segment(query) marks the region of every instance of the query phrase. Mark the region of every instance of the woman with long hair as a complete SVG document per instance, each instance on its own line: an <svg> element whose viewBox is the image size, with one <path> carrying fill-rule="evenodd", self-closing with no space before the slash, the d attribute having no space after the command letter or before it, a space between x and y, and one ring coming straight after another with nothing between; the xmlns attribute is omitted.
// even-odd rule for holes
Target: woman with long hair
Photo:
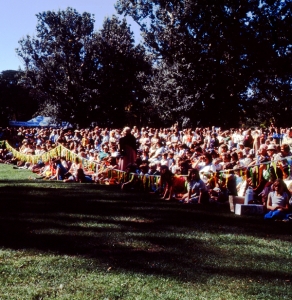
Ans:
<svg viewBox="0 0 292 300"><path fill-rule="evenodd" d="M288 220L288 216L287 215L289 207L289 197L287 193L285 191L285 184L282 179L277 178L279 179L276 179L273 185L273 190L269 193L267 203L267 209L270 211L265 215L264 219L282 220Z"/></svg>
<svg viewBox="0 0 292 300"><path fill-rule="evenodd" d="M187 179L187 193L183 195L182 200L181 198L180 202L185 203L201 203L201 198L203 193L207 191L207 190L206 186L204 182L200 177L199 171L196 169L191 169L189 172Z"/></svg>

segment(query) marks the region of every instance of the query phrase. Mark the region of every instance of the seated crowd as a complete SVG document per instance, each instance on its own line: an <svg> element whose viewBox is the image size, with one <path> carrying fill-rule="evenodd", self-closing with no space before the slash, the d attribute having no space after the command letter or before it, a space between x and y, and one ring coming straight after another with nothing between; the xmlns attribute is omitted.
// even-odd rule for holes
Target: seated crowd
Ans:
<svg viewBox="0 0 292 300"><path fill-rule="evenodd" d="M122 157L119 141L125 134L124 130L94 127L80 130L47 128L8 128L0 130L0 136L2 140L8 140L11 146L20 152L27 155L39 155L51 150L60 145L68 149L79 157L93 163L98 166L94 172L89 170L79 171L84 169L79 161L67 162L64 156L55 159L45 164L31 166L20 161L19 166L30 168L44 177L69 182L75 181L84 182L94 182L111 184L120 183L123 189L131 189L142 188L152 192L159 192L166 201L174 197L184 203L192 203L208 201L215 201L220 204L228 201L228 195L238 195L244 197L246 191L249 186L253 187L255 197L253 201L257 203L263 203L270 209L270 192L274 190L274 183L278 180L283 180L278 185L283 186L289 200L292 189L291 173L292 155L289 148L292 143L292 129L271 126L264 130L259 128L249 129L236 128L224 131L220 128L200 128L179 130L176 125L169 128L163 128L157 129L144 127L140 129L135 126L130 130L130 134L135 138L137 155L134 161L124 169L126 175L121 178L107 178L106 170L119 170ZM16 163L11 152L1 148L0 161ZM178 177L173 175L185 175L187 182L187 192L186 193L184 181L179 182ZM147 176L159 176L159 180L151 182ZM276 167L271 167L269 163L274 163ZM253 174L258 174L255 181ZM144 178L141 183L140 176Z"/></svg>

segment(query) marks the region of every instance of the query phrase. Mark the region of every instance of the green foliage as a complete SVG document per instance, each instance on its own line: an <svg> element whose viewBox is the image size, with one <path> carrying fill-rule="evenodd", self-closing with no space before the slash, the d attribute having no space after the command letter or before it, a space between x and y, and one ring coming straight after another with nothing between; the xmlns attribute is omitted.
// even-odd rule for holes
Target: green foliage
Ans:
<svg viewBox="0 0 292 300"><path fill-rule="evenodd" d="M97 102L103 113L99 116L98 123L102 122L120 127L125 125L125 119L131 125L139 124L144 117L142 100L148 95L144 89L143 86L145 76L151 72L151 65L147 60L144 49L141 45L134 46L133 34L130 29L125 20L120 21L114 16L110 19L105 19L102 29L93 35L91 47L93 58L97 71L96 75L99 79L97 88L99 93Z"/></svg>
<svg viewBox="0 0 292 300"><path fill-rule="evenodd" d="M290 125L292 80L289 67L292 62L292 15L290 2L281 0L269 1L246 1L224 0L211 3L201 0L168 1L162 0L118 0L116 7L119 13L131 16L140 26L145 44L135 46L132 33L125 20L120 21L115 17L105 19L102 30L93 32L94 18L88 13L79 14L76 10L69 8L65 11L54 12L50 11L37 14L37 37L27 37L19 41L20 47L17 52L25 64L24 76L21 81L41 104L39 113L85 126L96 120L102 126L143 125L147 124L160 125L179 121L184 127L191 126L219 125L226 127L235 127L241 124L260 124L272 118L277 125Z"/></svg>
<svg viewBox="0 0 292 300"><path fill-rule="evenodd" d="M10 119L11 120L21 120L25 121L29 119L36 110L37 108L37 102L31 97L29 93L29 89L26 89L18 84L18 81L21 76L22 72L21 71L7 70L0 73L0 122L0 126L7 126Z"/></svg>
<svg viewBox="0 0 292 300"><path fill-rule="evenodd" d="M187 0L182 1L148 0L118 0L116 7L119 13L132 16L135 21L140 25L147 47L156 57L156 68L148 89L150 96L148 101L157 113L162 115L165 120L173 119L174 115L185 124L204 125L220 124L222 126L236 126L248 118L257 122L262 122L273 115L278 124L289 124L288 116L291 112L291 107L287 104L291 102L291 73L288 68L291 64L292 37L291 6L289 1L240 1L228 0L211 3L200 0L195 1Z"/></svg>
<svg viewBox="0 0 292 300"><path fill-rule="evenodd" d="M105 20L103 27L99 32L93 32L94 20L90 13L79 14L76 10L69 8L65 11L49 11L37 14L37 37L27 37L19 41L20 47L17 51L18 55L23 59L25 66L25 74L22 79L25 86L32 88L34 95L42 105L40 113L83 126L89 125L94 119L102 125L111 123L119 126L129 110L125 108L133 106L134 113L138 108L145 94L139 80L139 74L149 67L145 60L145 55L143 50L140 46L134 47L133 35L125 21L120 21L115 17Z"/></svg>
<svg viewBox="0 0 292 300"><path fill-rule="evenodd" d="M86 81L83 62L86 57L86 45L93 32L94 20L88 12L81 15L74 10L69 8L65 11L60 11L56 12L48 11L36 15L38 22L36 27L37 33L36 37L32 37L28 36L19 41L20 47L17 51L18 55L22 58L25 65L25 75L22 79L24 84L33 89L34 94L44 109L48 107L55 110L57 120L65 117L65 121L73 118L77 106L80 109L85 108L85 104L88 100L89 95L84 84ZM49 110L44 112L48 115L52 115Z"/></svg>

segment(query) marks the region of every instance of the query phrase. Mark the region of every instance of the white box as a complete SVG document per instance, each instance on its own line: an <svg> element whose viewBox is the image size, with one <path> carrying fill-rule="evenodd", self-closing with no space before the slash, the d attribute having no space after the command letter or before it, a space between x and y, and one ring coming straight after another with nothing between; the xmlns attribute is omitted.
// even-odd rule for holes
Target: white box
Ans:
<svg viewBox="0 0 292 300"><path fill-rule="evenodd" d="M244 204L244 197L235 196L231 195L229 195L229 199L230 209L231 212L235 212L235 210L236 204Z"/></svg>
<svg viewBox="0 0 292 300"><path fill-rule="evenodd" d="M264 214L264 207L263 205L253 204L246 205L242 204L236 204L235 209L235 214L238 215L259 215Z"/></svg>

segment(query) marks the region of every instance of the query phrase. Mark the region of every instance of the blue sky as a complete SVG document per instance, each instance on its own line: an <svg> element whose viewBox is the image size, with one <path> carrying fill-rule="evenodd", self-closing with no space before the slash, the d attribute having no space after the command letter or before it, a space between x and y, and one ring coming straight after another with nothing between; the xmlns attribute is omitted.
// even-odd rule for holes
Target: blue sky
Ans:
<svg viewBox="0 0 292 300"><path fill-rule="evenodd" d="M95 15L95 31L101 28L105 17L111 16L116 13L114 6L116 0L33 0L0 0L0 72L4 70L16 70L20 67L22 67L22 63L16 54L15 50L18 46L18 41L23 37L27 35L34 35L37 21L35 15L40 12L51 10L57 11L70 7L76 9L79 13L88 12ZM127 19L135 36L136 41L140 41L140 36L138 26L129 19Z"/></svg>

